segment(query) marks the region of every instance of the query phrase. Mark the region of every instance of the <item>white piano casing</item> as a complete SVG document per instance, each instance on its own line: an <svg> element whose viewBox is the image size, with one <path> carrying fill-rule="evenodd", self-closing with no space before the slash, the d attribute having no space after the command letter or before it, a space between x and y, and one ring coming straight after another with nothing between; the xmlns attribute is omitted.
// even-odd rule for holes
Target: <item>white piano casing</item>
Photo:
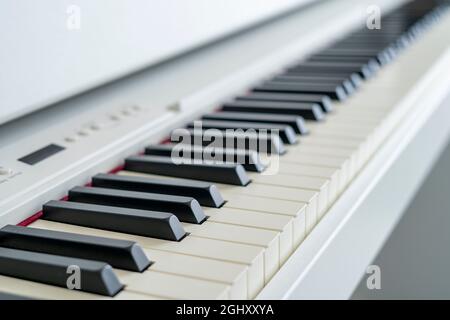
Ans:
<svg viewBox="0 0 450 320"><path fill-rule="evenodd" d="M336 0L296 13L291 16L253 30L166 64L160 65L120 81L113 83L0 127L0 152L2 156L0 166L13 172L11 177L3 176L0 182L0 224L17 223L24 220L33 212L39 212L41 204L51 199L61 198L67 189L75 185L86 183L91 175L100 171L108 171L122 163L124 157L137 152L150 143L159 141L169 133L170 129L196 118L200 114L215 107L221 102L243 91L266 77L325 45L337 37L335 30L342 30L342 34L365 22L367 2L358 1ZM45 165L41 164L33 167L20 163L18 159L51 143L59 144L67 149L45 161ZM391 1L379 1L390 8L396 4ZM92 125L102 126L102 130L91 130ZM132 111L133 106L139 106L141 111ZM136 116L123 115L129 111ZM76 142L66 142L67 138L76 140ZM266 42L267 36L274 41ZM325 26L320 21L329 21Z"/></svg>
<svg viewBox="0 0 450 320"><path fill-rule="evenodd" d="M0 51L0 90L2 98L2 108L0 108L0 124L132 73L230 35L243 29L248 28L317 0L265 0L262 6L258 0L248 0L244 2L237 0L193 0L188 2L183 0L148 1L130 0L99 0L51 1L41 0L38 5L33 1L5 1L0 4L0 27L10 32L3 32L0 36L3 50Z"/></svg>
<svg viewBox="0 0 450 320"><path fill-rule="evenodd" d="M367 6L375 2L384 8L395 6L404 1L358 1L334 0L317 5L261 27L236 36L166 64L160 65L0 127L0 167L9 169L10 173L0 176L0 226L19 223L41 209L42 202L63 197L70 187L88 182L89 177L101 171L108 171L121 164L124 157L137 152L150 143L159 141L174 127L195 117L262 79L325 45L336 38L335 29L343 33L365 22ZM438 108L448 92L449 84L441 74L450 64L450 56L447 51L424 76L411 93L402 100L397 117L403 117L406 109L412 109L382 147L299 248L260 294L259 299L286 298L349 298L368 265L373 259L401 215L402 211L433 163L449 134L445 121L449 108ZM51 143L56 143L68 148L38 165L30 167L17 161L20 157ZM428 36L429 53L446 51ZM400 58L405 63L414 58L414 52L421 49L413 47ZM402 192L392 189L398 179L402 179ZM348 246L355 238L362 243L358 247ZM440 28L449 27L448 14ZM265 41L268 36L275 40L269 44ZM409 171L412 165L416 169L414 175Z"/></svg>

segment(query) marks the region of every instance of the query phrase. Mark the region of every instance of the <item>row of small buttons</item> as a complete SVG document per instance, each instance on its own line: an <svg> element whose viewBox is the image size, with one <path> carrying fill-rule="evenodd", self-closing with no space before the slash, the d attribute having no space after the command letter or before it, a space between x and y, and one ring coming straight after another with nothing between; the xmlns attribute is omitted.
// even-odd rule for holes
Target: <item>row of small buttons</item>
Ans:
<svg viewBox="0 0 450 320"><path fill-rule="evenodd" d="M125 117L133 116L138 114L142 109L139 105L131 105L124 108L119 111L119 112L109 115L104 121L100 122L94 122L88 125L77 131L75 135L71 136L67 136L64 140L69 143L73 143L77 141L81 138L87 137L93 132L102 130L103 128L108 127L115 125L121 121Z"/></svg>
<svg viewBox="0 0 450 320"><path fill-rule="evenodd" d="M13 173L12 169L7 168L3 167L0 166L0 175L3 176L8 176L12 174Z"/></svg>

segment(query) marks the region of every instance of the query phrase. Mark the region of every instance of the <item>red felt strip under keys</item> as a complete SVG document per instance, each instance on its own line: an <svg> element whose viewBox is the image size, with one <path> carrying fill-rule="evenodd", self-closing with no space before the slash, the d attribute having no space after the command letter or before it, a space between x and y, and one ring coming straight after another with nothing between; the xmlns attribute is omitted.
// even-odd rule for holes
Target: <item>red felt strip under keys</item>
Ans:
<svg viewBox="0 0 450 320"><path fill-rule="evenodd" d="M41 216L42 218L43 212L41 211L38 212L32 215L18 224L18 226L27 226L39 219ZM119 166L111 170L109 173L113 174L118 172L124 169L124 166L122 165ZM68 196L64 196L64 197L59 200L61 201L66 201L68 200ZM85 185L86 186L91 186L91 184L90 182Z"/></svg>

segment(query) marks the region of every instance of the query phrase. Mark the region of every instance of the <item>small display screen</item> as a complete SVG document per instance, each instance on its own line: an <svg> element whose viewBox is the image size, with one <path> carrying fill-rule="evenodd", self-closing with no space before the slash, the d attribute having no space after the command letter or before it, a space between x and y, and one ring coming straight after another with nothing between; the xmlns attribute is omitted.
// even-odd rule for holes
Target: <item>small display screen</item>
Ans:
<svg viewBox="0 0 450 320"><path fill-rule="evenodd" d="M64 147L55 144L51 144L34 152L19 159L17 160L30 165L34 165L40 162L65 149Z"/></svg>

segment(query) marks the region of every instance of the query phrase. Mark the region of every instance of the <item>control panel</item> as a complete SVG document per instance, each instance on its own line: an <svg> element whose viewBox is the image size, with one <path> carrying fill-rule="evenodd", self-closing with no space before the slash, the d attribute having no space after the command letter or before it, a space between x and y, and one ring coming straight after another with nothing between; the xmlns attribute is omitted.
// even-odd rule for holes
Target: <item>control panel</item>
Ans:
<svg viewBox="0 0 450 320"><path fill-rule="evenodd" d="M148 108L135 104L115 108L101 108L80 114L66 122L55 121L46 129L0 149L0 214L1 226L10 223L15 224L27 218L32 214L39 211L42 205L49 200L62 198L72 186L86 183L92 175L98 172L107 172L122 162L126 156L137 152L146 144L159 141L166 132L163 127L169 123L169 119L174 119L174 113L162 107Z"/></svg>

